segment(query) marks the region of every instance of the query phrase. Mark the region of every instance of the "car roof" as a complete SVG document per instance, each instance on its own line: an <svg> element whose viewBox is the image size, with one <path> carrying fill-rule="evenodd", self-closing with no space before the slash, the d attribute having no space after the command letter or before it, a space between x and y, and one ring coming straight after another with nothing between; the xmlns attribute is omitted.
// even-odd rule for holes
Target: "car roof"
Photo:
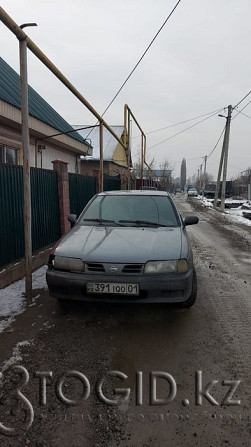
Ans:
<svg viewBox="0 0 251 447"><path fill-rule="evenodd" d="M158 196L170 196L170 194L169 193L165 191L151 190L117 190L113 191L104 191L98 194L101 195L140 195L147 196L151 195Z"/></svg>

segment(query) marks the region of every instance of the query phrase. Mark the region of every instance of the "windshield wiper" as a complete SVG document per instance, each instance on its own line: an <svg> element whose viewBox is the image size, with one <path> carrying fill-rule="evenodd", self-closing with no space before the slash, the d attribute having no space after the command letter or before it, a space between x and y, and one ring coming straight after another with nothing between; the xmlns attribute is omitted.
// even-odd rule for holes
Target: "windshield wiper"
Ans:
<svg viewBox="0 0 251 447"><path fill-rule="evenodd" d="M141 225L145 226L143 225L155 226L160 227L158 226L165 227L166 227L166 225L159 223L147 221L141 220L119 220L119 223L132 223L137 225Z"/></svg>
<svg viewBox="0 0 251 447"><path fill-rule="evenodd" d="M112 223L116 225L121 225L113 220L105 219L92 218L94 219L83 219L83 221L91 222L106 223Z"/></svg>

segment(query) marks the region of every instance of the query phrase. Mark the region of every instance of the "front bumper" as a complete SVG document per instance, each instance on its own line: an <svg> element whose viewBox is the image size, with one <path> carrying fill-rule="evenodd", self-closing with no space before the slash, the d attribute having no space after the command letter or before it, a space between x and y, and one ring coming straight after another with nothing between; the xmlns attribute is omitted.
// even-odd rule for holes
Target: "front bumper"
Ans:
<svg viewBox="0 0 251 447"><path fill-rule="evenodd" d="M193 273L192 269L186 273L180 274L131 275L127 274L115 275L99 274L101 275L82 274L59 271L49 268L46 273L46 278L50 295L56 298L70 300L75 300L87 302L132 303L174 303L185 302L189 297L192 291ZM86 292L86 282L126 283L139 283L140 295L93 294Z"/></svg>

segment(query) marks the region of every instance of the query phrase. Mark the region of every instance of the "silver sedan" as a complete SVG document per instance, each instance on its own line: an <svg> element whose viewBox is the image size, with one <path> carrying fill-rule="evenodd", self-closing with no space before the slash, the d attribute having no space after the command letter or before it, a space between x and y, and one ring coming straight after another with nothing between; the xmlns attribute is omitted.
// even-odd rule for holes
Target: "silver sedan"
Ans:
<svg viewBox="0 0 251 447"><path fill-rule="evenodd" d="M189 216L183 220L169 194L163 191L145 190L103 192L94 196L77 219L75 215L70 215L68 219L72 222L73 227L54 248L50 256L46 277L50 295L61 300L69 300L142 303L180 303L187 308L195 303L197 289L196 273L194 268L192 251L186 230L187 225L197 224L198 220L197 216Z"/></svg>

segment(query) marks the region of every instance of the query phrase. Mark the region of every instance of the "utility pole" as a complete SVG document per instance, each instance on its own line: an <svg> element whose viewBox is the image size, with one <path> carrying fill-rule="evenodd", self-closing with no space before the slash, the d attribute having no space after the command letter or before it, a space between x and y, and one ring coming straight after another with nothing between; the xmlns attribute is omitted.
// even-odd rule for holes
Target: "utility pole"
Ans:
<svg viewBox="0 0 251 447"><path fill-rule="evenodd" d="M207 158L207 154L204 158L203 156L204 160L204 166L203 181L203 188L202 197L204 198L205 191L206 181L206 170Z"/></svg>
<svg viewBox="0 0 251 447"><path fill-rule="evenodd" d="M200 168L200 189L201 191L202 183L202 166L203 166L201 163Z"/></svg>
<svg viewBox="0 0 251 447"><path fill-rule="evenodd" d="M19 41L20 67L21 101L21 110L22 132L23 162L23 177L24 199L24 226L25 248L25 296L30 302L32 299L32 246L31 223L31 202L30 179L30 158L29 135L29 120L28 97L28 87L27 64L27 40L25 38ZM29 26L38 26L34 23L28 23L20 26L22 28Z"/></svg>
<svg viewBox="0 0 251 447"><path fill-rule="evenodd" d="M216 188L213 207L214 206L215 209L217 207L217 203L220 185L220 181L222 170L222 165L223 167L223 177L222 183L221 200L221 211L224 211L225 204L225 200L226 178L227 171L228 149L229 145L230 125L232 112L233 108L230 104L228 107L228 113L227 118L223 115L218 115L218 116L226 118L226 122L224 137L219 167L218 174ZM223 161L224 163L224 167L223 165Z"/></svg>
<svg viewBox="0 0 251 447"><path fill-rule="evenodd" d="M232 110L232 105L228 106L228 113L226 125L226 129L225 131L226 135L225 152L224 156L223 175L222 185L221 200L221 211L223 212L225 208L225 200L226 180L227 172L228 152L229 144L230 126Z"/></svg>

